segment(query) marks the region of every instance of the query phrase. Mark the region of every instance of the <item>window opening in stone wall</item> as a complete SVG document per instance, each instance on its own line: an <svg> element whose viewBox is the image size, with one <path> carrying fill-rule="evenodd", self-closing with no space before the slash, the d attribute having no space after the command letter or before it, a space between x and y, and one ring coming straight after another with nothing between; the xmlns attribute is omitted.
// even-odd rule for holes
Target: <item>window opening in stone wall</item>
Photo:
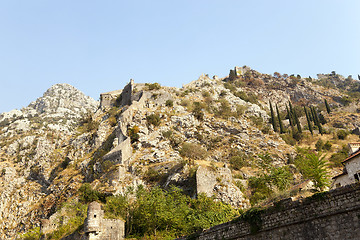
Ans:
<svg viewBox="0 0 360 240"><path fill-rule="evenodd" d="M355 172L354 177L356 181L360 181L360 172L357 173L356 174Z"/></svg>
<svg viewBox="0 0 360 240"><path fill-rule="evenodd" d="M94 215L94 218L96 218L96 215Z"/></svg>

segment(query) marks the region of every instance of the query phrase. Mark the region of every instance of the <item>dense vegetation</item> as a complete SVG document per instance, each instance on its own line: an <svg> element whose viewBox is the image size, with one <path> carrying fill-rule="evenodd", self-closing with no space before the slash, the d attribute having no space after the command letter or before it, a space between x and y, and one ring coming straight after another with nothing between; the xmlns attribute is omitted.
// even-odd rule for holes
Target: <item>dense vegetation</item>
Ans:
<svg viewBox="0 0 360 240"><path fill-rule="evenodd" d="M103 200L106 218L121 218L126 220L126 235L130 237L152 239L170 239L195 232L233 219L239 215L239 211L234 209L229 205L214 200L203 195L199 195L196 199L191 198L183 193L179 188L173 187L167 191L157 187L147 190L140 186L135 192L129 191L127 195L109 196L104 200L102 194L86 186L82 190L81 198L84 203L94 199Z"/></svg>

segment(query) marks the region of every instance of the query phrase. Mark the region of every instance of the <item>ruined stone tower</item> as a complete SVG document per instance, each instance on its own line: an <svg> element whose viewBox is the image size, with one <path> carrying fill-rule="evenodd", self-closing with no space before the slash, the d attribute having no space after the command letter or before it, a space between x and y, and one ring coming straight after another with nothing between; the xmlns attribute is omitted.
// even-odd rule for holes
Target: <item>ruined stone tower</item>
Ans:
<svg viewBox="0 0 360 240"><path fill-rule="evenodd" d="M101 208L101 204L95 202L91 202L88 207L87 217L84 224L85 240L122 240L124 237L124 232L125 228L124 221L120 219L104 219L104 212Z"/></svg>
<svg viewBox="0 0 360 240"><path fill-rule="evenodd" d="M101 208L101 205L97 202L91 202L88 207L87 218L85 224L85 229L84 229L86 233L97 235L101 232L101 220L103 217L103 212Z"/></svg>

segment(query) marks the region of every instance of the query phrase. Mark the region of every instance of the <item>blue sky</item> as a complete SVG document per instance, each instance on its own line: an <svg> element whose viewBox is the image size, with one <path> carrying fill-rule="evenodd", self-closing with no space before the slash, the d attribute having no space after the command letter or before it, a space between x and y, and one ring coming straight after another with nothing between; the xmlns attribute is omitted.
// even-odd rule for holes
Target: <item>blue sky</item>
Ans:
<svg viewBox="0 0 360 240"><path fill-rule="evenodd" d="M347 76L360 74L360 0L304 0L300 1L278 0L254 0L250 1L234 0L164 0L160 1L84 0L0 0L0 112L21 108L42 95L45 90L57 83L69 83L97 100L101 92L120 89L132 78L137 82L158 82L163 85L180 87L184 84L196 79L203 73L222 76L227 75L231 67L247 65L263 73L284 73L315 77L317 73L328 73L334 70L338 73Z"/></svg>

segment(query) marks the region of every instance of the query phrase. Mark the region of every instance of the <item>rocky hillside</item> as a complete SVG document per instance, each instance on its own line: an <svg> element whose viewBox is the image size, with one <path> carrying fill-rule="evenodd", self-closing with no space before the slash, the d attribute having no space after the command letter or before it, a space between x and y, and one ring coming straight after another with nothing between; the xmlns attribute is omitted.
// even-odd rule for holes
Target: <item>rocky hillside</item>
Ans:
<svg viewBox="0 0 360 240"><path fill-rule="evenodd" d="M0 157L1 185L0 206L1 210L0 225L0 239L12 239L31 229L37 231L42 222L46 222L49 239L58 239L76 230L83 221L83 213L72 214L70 209L79 208L77 204L84 201L84 192L94 191L103 196L124 196L141 186L150 189L156 186L166 189L176 186L193 199L203 193L217 201L226 203L237 209L246 209L252 206L264 204L289 196L302 197L320 189L326 189L327 183L319 188L316 181L306 171L304 156L311 153L326 152L328 178L342 171L338 162L346 156L346 142L358 140L357 132L360 114L357 94L347 84L358 84L356 80L336 76L336 84L331 85L336 74L320 75L319 79L304 78L298 76L275 73L271 75L263 74L244 66L230 71L230 75L223 78L203 76L179 89L152 84L130 83L125 89L131 89L130 93L104 96L114 100L108 105L102 105L67 84L57 84L45 92L43 96L22 110L14 110L0 115ZM312 106L321 119L321 130L313 124L314 129L311 135L303 108ZM284 127L283 133L273 131L269 102L278 108L278 114ZM301 131L290 125L287 109L290 102L298 118ZM330 114L325 110L324 99L328 102L331 109ZM130 201L137 201L133 194ZM132 102L121 106L120 102Z"/></svg>
<svg viewBox="0 0 360 240"><path fill-rule="evenodd" d="M52 196L52 191L56 192L57 197L63 197L58 189L52 189L51 185L62 165L68 164L66 148L68 148L70 140L82 119L89 113L94 113L100 104L68 84L56 84L46 91L44 95L21 110L14 110L0 115L0 148L1 160L0 164L1 174L0 184L1 188L0 201L1 218L0 223L0 239L12 239L18 232L26 230L28 224L39 223L39 217L47 210L40 207L44 199ZM65 181L56 187L64 188Z"/></svg>

